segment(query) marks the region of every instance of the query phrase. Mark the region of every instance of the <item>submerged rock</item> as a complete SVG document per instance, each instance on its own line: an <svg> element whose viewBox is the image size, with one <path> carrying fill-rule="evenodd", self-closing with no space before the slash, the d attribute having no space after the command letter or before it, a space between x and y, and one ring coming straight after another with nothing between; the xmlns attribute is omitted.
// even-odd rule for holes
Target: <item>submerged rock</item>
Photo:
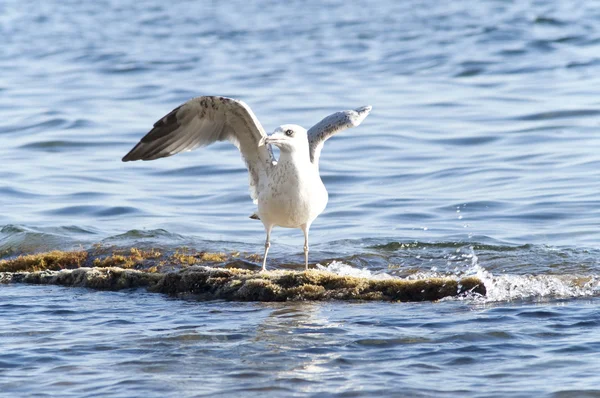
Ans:
<svg viewBox="0 0 600 398"><path fill-rule="evenodd" d="M17 272L13 273L5 272L0 272L0 283L19 283L42 284L58 285L74 287L84 287L102 290L120 290L130 288L150 287L156 284L161 278L161 274L131 270L115 267L109 267L107 268L82 268L70 270L53 271Z"/></svg>
<svg viewBox="0 0 600 398"><path fill-rule="evenodd" d="M0 283L27 283L85 287L104 290L119 290L129 288L146 288L150 291L164 293L176 296L195 297L199 299L219 299L243 301L346 300L420 301L437 300L445 297L471 293L485 294L485 286L478 278L466 278L459 280L448 278L433 278L416 280L394 279L377 280L358 277L337 275L326 271L312 270L301 272L280 270L263 272L241 269L214 268L203 266L193 266L176 272L163 273L147 272L116 267L100 268L84 268L57 271L7 272L0 273Z"/></svg>
<svg viewBox="0 0 600 398"><path fill-rule="evenodd" d="M27 255L0 260L0 283L19 283L48 284L83 287L105 290L118 290L130 288L145 288L151 291L177 296L191 296L201 299L219 299L245 301L346 300L419 301L433 300L470 293L486 295L486 288L480 279L471 277L460 279L448 277L442 278L403 279L399 278L375 279L370 277L341 275L324 270L295 271L279 270L260 272L253 268L253 263L244 259L240 253L212 253L181 248L167 253L153 249L103 247L98 245L91 250L69 251L55 251ZM246 255L245 259L253 259L252 255Z"/></svg>

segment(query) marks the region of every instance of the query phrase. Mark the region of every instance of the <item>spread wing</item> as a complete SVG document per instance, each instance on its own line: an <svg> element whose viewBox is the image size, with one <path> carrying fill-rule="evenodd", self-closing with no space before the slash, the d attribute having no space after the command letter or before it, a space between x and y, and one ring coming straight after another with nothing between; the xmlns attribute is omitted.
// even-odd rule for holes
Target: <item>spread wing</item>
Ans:
<svg viewBox="0 0 600 398"><path fill-rule="evenodd" d="M263 128L251 110L244 102L230 98L213 96L204 96L192 99L178 107L155 123L153 129L145 135L137 145L121 160L125 162L139 160L152 160L173 155L182 152L187 151L219 141L227 140L233 143L240 151L248 167L251 197L256 201L258 196L259 181L267 175L275 161L270 145L259 146L259 142L266 134Z"/></svg>
<svg viewBox="0 0 600 398"><path fill-rule="evenodd" d="M312 127L308 131L308 135L311 163L318 164L321 151L326 140L335 134L348 128L358 126L368 115L372 108L371 106L366 106L357 109L337 112L328 116Z"/></svg>

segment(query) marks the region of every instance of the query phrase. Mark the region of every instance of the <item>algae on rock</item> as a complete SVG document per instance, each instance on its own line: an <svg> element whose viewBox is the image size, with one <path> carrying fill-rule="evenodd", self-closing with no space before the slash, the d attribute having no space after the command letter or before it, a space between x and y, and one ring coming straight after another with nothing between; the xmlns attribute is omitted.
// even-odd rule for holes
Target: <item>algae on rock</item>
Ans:
<svg viewBox="0 0 600 398"><path fill-rule="evenodd" d="M0 260L0 272L35 271L52 270L69 269L82 267L88 257L87 251L54 251L36 254L22 255L12 259L4 260Z"/></svg>
<svg viewBox="0 0 600 398"><path fill-rule="evenodd" d="M118 290L126 288L147 288L151 291L178 296L193 296L199 299L219 299L241 301L288 301L311 300L370 300L393 301L429 301L467 293L485 294L485 287L478 278L466 278L459 280L448 278L434 278L418 280L391 279L379 280L337 275L326 271L274 271L262 272L240 269L230 269L193 266L176 272L162 273L152 273L114 267L104 268L82 268L73 270L0 273L0 282L11 283L55 284L66 286L75 286L106 290Z"/></svg>
<svg viewBox="0 0 600 398"><path fill-rule="evenodd" d="M170 254L153 249L144 250L136 248L104 248L98 246L89 251L56 251L20 256L15 258L0 260L0 283L18 283L51 284L86 287L105 290L118 290L126 288L142 288L172 295L194 296L201 299L219 299L245 301L345 300L424 301L469 293L486 294L485 286L479 279L472 277L458 279L449 277L445 278L406 279L394 278L380 280L351 276L344 276L321 270L298 271L276 270L264 272L239 267L246 265L239 257L239 253L226 254L192 251L185 248L176 250ZM217 264L221 265L217 267L205 266Z"/></svg>

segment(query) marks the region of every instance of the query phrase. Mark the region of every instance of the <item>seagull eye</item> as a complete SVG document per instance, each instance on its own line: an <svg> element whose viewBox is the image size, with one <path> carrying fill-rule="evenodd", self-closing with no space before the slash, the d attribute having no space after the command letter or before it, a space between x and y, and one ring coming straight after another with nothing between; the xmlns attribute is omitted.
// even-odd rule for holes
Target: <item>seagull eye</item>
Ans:
<svg viewBox="0 0 600 398"><path fill-rule="evenodd" d="M289 137L293 136L293 132L294 133L291 129L289 129L285 131L285 135Z"/></svg>

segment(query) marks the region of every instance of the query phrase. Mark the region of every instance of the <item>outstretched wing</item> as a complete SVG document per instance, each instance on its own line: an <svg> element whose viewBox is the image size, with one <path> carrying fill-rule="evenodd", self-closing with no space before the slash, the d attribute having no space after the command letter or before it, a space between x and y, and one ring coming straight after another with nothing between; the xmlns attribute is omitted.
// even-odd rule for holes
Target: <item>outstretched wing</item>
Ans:
<svg viewBox="0 0 600 398"><path fill-rule="evenodd" d="M326 140L335 134L348 128L358 126L368 115L372 108L371 106L366 106L357 109L337 112L328 116L308 130L308 136L310 152L310 159L313 164L318 164L321 151Z"/></svg>
<svg viewBox="0 0 600 398"><path fill-rule="evenodd" d="M153 129L143 137L139 143L121 160L125 162L139 160L152 160L173 155L182 152L187 151L219 141L227 140L233 143L240 151L248 167L251 197L256 201L258 196L257 190L261 175L267 175L275 160L270 145L259 146L259 142L266 134L263 128L251 110L244 102L230 98L214 96L204 96L192 99L175 109L155 123Z"/></svg>

